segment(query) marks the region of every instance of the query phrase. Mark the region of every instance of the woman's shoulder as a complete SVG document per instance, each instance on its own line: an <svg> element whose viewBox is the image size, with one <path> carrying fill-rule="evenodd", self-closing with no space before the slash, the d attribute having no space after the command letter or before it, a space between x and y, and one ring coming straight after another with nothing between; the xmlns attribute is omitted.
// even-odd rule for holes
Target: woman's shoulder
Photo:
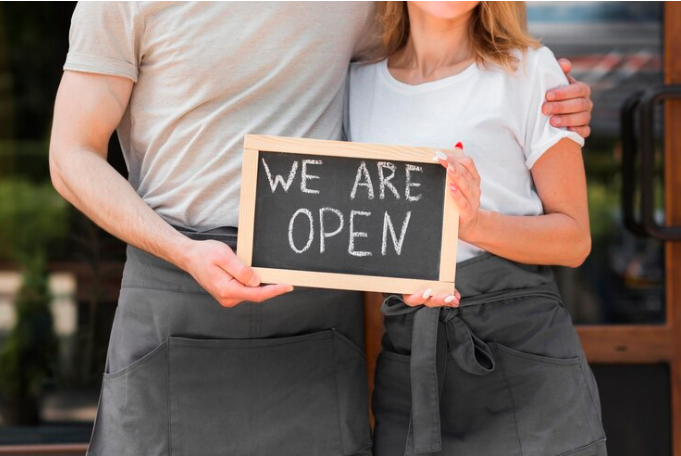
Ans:
<svg viewBox="0 0 681 456"><path fill-rule="evenodd" d="M560 67L552 51L547 46L541 46L537 48L518 49L514 51L514 57L518 59L518 65L516 72L526 72L529 76L547 67L551 68Z"/></svg>
<svg viewBox="0 0 681 456"><path fill-rule="evenodd" d="M512 51L512 55L515 59L515 69L511 70L503 68L497 65L486 66L488 76L502 84L509 90L517 90L521 92L532 91L539 86L557 87L568 83L567 79L551 50L544 46L536 48L517 49Z"/></svg>

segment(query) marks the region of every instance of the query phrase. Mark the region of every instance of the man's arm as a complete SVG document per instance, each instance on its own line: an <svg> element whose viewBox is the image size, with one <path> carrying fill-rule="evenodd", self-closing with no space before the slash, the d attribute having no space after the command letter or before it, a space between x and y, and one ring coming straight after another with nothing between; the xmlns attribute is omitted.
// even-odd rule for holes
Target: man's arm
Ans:
<svg viewBox="0 0 681 456"><path fill-rule="evenodd" d="M547 92L546 97L547 102L543 105L542 110L543 114L552 116L550 121L552 126L561 127L566 127L570 130L575 132L584 138L588 137L591 132L589 125L591 118L591 112L593 108L593 103L590 98L591 92L590 88L587 84L578 81L569 75L571 68L571 62L566 59L560 59L558 62L566 75L570 84L567 86L551 90Z"/></svg>
<svg viewBox="0 0 681 456"><path fill-rule="evenodd" d="M56 98L50 148L50 171L54 187L63 197L105 230L126 242L174 264L189 273L224 306L232 306L244 300L262 301L291 290L288 285L273 285L258 288L259 279L252 269L242 264L228 246L218 241L194 241L181 234L169 225L144 202L125 179L107 162L108 142L126 110L133 87L132 80L120 77L65 71Z"/></svg>

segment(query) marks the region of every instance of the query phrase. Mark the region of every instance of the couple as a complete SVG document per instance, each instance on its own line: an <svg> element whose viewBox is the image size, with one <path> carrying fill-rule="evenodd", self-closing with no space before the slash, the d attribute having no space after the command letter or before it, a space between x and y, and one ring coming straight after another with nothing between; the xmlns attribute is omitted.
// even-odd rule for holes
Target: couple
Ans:
<svg viewBox="0 0 681 456"><path fill-rule="evenodd" d="M74 14L64 75L57 95L50 154L51 174L56 190L99 225L129 244L89 455L351 455L374 454L605 455L597 387L547 264L579 266L590 250L585 180L580 147L589 131L588 87L568 81L551 53L525 34L524 5L513 2L263 3L110 3L79 3ZM374 403L376 427L373 443L368 418L361 293L296 288L283 284L261 286L258 277L234 256L240 182L241 141L249 133L339 140L344 133L348 140L446 148L461 140L466 157L437 156L452 180L450 191L460 211L456 294L432 296L428 289L410 296L388 296L383 305L386 329L376 373ZM106 163L107 143L116 128L130 173L127 182Z"/></svg>

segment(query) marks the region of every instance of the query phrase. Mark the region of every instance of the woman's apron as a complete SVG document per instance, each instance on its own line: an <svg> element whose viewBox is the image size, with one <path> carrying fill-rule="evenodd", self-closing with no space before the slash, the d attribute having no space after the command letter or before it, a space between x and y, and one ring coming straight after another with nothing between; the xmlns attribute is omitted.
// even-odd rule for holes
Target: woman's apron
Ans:
<svg viewBox="0 0 681 456"><path fill-rule="evenodd" d="M487 252L458 264L456 286L462 297L459 308L408 307L399 296L388 296L383 305L386 331L376 370L373 410L376 418L374 452L375 456L396 456L422 454L469 456L604 456L606 452L598 389L570 317L564 307L550 267L519 264Z"/></svg>
<svg viewBox="0 0 681 456"><path fill-rule="evenodd" d="M88 455L96 456L324 455L369 454L371 445L365 360L363 352L363 302L361 293L298 288L293 292L259 304L246 302L231 308L222 307L187 273L171 264L132 246L128 246L120 296L112 330L99 406ZM232 227L200 232L177 228L193 239L216 239L236 247L236 230Z"/></svg>

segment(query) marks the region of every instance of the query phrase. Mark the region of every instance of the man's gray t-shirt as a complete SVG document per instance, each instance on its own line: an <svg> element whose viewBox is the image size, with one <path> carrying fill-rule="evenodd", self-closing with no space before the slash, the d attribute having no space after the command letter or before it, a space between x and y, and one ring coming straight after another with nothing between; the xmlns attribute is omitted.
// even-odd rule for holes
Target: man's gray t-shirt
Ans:
<svg viewBox="0 0 681 456"><path fill-rule="evenodd" d="M359 2L262 2L227 3L219 2L180 3L170 2L85 2L78 4L72 19L69 50L64 69L126 77L135 82L129 105L117 130L129 173L129 182L146 203L169 223L197 228L237 225L243 138L245 134L266 134L338 140L341 136L343 100L349 61L367 39L366 32L374 4Z"/></svg>

